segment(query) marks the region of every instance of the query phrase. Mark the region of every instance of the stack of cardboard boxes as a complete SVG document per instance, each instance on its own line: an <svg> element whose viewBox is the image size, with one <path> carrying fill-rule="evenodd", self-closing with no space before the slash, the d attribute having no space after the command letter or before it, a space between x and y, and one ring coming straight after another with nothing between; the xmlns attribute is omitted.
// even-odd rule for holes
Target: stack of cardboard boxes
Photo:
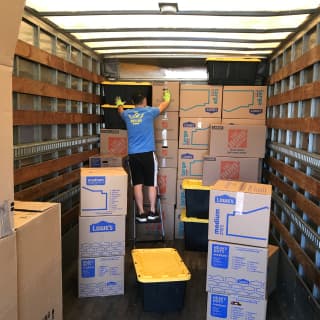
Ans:
<svg viewBox="0 0 320 320"><path fill-rule="evenodd" d="M270 185L234 181L218 180L210 192L208 243L208 256L206 289L208 293L207 312L207 319L242 319L263 320L266 316L267 278L268 242L270 211L271 193L272 189Z"/></svg>
<svg viewBox="0 0 320 320"><path fill-rule="evenodd" d="M202 179L203 171L203 162L204 156L208 154L211 124L221 124L222 90L222 86L216 86L196 84L181 84L180 89L180 108L179 113L180 119L178 165L177 190L177 207L175 215L175 222L176 238L183 238L184 233L183 228L183 222L181 222L181 214L185 207L185 194L182 185L183 179Z"/></svg>
<svg viewBox="0 0 320 320"><path fill-rule="evenodd" d="M126 171L121 167L109 167L105 168L81 168L81 215L79 219L79 297L106 296L124 294L124 266L125 244L125 225L127 209L127 187L128 177Z"/></svg>
<svg viewBox="0 0 320 320"><path fill-rule="evenodd" d="M211 127L209 155L205 157L203 168L203 185L211 185L219 179L247 181L250 182L259 182L261 174L261 159L265 154L266 128L265 123L267 86L224 86L223 91L222 116L222 123L218 125L213 124Z"/></svg>

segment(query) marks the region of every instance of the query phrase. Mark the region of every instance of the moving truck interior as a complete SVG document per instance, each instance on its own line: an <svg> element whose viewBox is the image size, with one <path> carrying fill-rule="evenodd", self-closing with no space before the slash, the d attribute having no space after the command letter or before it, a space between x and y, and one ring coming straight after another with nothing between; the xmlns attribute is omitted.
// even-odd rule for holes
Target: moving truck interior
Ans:
<svg viewBox="0 0 320 320"><path fill-rule="evenodd" d="M224 1L84 0L14 0L0 3L0 89L1 93L0 142L0 320L151 319L320 320L320 9L318 0L269 1L229 0ZM149 106L158 107L167 88L171 94L170 106L154 121L157 159L159 164L157 205L160 221L139 224L135 222L136 207L127 156L127 129L118 112L115 100L120 95L126 111L133 108L132 95L139 91L145 95Z"/></svg>

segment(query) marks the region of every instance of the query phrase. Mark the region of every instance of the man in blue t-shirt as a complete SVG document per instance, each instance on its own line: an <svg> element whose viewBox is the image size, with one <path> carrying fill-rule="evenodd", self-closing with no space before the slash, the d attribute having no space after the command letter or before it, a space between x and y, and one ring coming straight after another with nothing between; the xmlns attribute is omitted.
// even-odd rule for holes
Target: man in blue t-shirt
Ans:
<svg viewBox="0 0 320 320"><path fill-rule="evenodd" d="M116 103L119 112L126 125L128 133L128 146L129 162L134 190L134 195L139 213L136 217L137 222L147 222L147 220L153 221L159 218L156 208L157 184L158 165L155 153L154 120L159 114L167 108L170 102L171 95L168 90L164 90L163 101L158 107L151 107L147 106L147 100L145 95L138 94L132 98L136 108L124 110L123 107L124 102L122 102L120 97L116 98ZM144 211L143 202L143 186L148 186L148 195L150 203L150 211L147 215Z"/></svg>

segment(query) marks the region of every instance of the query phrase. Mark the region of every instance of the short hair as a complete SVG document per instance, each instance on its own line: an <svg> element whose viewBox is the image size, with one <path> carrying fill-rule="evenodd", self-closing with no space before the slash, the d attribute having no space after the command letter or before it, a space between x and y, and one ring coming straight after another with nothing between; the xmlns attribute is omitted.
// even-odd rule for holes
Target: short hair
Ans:
<svg viewBox="0 0 320 320"><path fill-rule="evenodd" d="M134 94L132 99L134 104L137 105L143 104L142 103L144 99L145 97L146 99L146 95L142 93L137 93L135 94Z"/></svg>

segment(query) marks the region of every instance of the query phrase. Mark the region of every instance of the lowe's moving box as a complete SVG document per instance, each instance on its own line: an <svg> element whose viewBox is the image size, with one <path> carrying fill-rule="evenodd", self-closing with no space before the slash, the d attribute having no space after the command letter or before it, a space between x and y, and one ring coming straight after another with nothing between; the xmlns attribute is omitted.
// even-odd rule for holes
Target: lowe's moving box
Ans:
<svg viewBox="0 0 320 320"><path fill-rule="evenodd" d="M237 295L224 295L213 293L208 293L207 308L207 320L223 320L221 319L230 320L266 320L267 300L258 300L241 297Z"/></svg>
<svg viewBox="0 0 320 320"><path fill-rule="evenodd" d="M125 224L126 216L122 215L118 216L110 215L109 216L79 217L79 257L94 257L117 256L125 255Z"/></svg>
<svg viewBox="0 0 320 320"><path fill-rule="evenodd" d="M190 178L197 179L202 179L203 169L203 159L204 155L206 155L208 151L206 150L184 149L179 149L178 156L178 179Z"/></svg>
<svg viewBox="0 0 320 320"><path fill-rule="evenodd" d="M220 157L205 156L203 166L203 185L213 185L216 181L220 179L225 180L237 180L249 182L259 182L261 178L261 159L257 158L242 158Z"/></svg>
<svg viewBox="0 0 320 320"><path fill-rule="evenodd" d="M25 202L15 201L15 210L23 210L14 212L14 223L16 231L17 245L18 281L18 319L22 320L39 319L53 319L62 320L62 273L61 244L61 219L60 204L33 202Z"/></svg>
<svg viewBox="0 0 320 320"><path fill-rule="evenodd" d="M154 123L155 139L156 141L165 140L178 140L178 122L179 124L178 116L178 112L169 112L165 111L159 115L155 120Z"/></svg>
<svg viewBox="0 0 320 320"><path fill-rule="evenodd" d="M182 186L183 180L184 179L178 179L177 182L176 200L177 209L178 208L185 208L186 206L185 191Z"/></svg>
<svg viewBox="0 0 320 320"><path fill-rule="evenodd" d="M267 90L267 86L224 86L223 91L222 119L262 119L264 120L266 117L266 108Z"/></svg>
<svg viewBox="0 0 320 320"><path fill-rule="evenodd" d="M176 140L159 140L161 141L156 141L156 154L158 162L159 167L168 168L177 168L177 160L178 156L177 152L178 148L178 141Z"/></svg>
<svg viewBox="0 0 320 320"><path fill-rule="evenodd" d="M209 144L210 128L212 123L220 123L217 119L207 118L180 118L179 142L179 148L204 149L208 150Z"/></svg>
<svg viewBox="0 0 320 320"><path fill-rule="evenodd" d="M100 152L101 154L105 154L121 156L125 156L128 154L127 139L127 130L115 129L101 129L100 136Z"/></svg>
<svg viewBox="0 0 320 320"><path fill-rule="evenodd" d="M267 248L268 244L271 196L272 189L271 185L251 183L236 181L218 180L210 191L209 216L209 224L208 239L212 240Z"/></svg>
<svg viewBox="0 0 320 320"><path fill-rule="evenodd" d="M203 117L216 118L221 119L222 95L222 86L216 86L196 84L181 84L180 89L180 109L179 113L180 117Z"/></svg>
<svg viewBox="0 0 320 320"><path fill-rule="evenodd" d="M79 297L87 297L108 296L124 294L124 256L112 256L108 257L86 258L79 258L79 270L78 272L79 276L78 289Z"/></svg>
<svg viewBox="0 0 320 320"><path fill-rule="evenodd" d="M165 233L165 240L174 240L174 233L175 205L171 203L167 203L161 202L163 216L163 220ZM138 223L136 227L138 237L137 239L139 242L139 237L144 240L152 240L159 239L161 235L161 227L160 223Z"/></svg>
<svg viewBox="0 0 320 320"><path fill-rule="evenodd" d="M266 126L246 125L212 125L210 138L209 155L217 157L219 156L230 157L245 157L264 158L265 154L265 144L267 131Z"/></svg>
<svg viewBox="0 0 320 320"><path fill-rule="evenodd" d="M171 98L170 103L167 109L165 110L170 111L179 111L180 89L180 84L179 82L169 81L158 81L152 83L152 106L159 106L162 101L163 103L163 92L164 88L169 90L171 94Z"/></svg>
<svg viewBox="0 0 320 320"><path fill-rule="evenodd" d="M108 168L81 168L81 216L110 215L126 215L127 211L127 190L128 176L124 169L120 167L112 167Z"/></svg>
<svg viewBox="0 0 320 320"><path fill-rule="evenodd" d="M17 320L18 313L17 312L17 263L16 240L16 234L14 233L10 235L1 239L0 240L0 259L1 263L0 268L0 286L1 290L0 297L0 320Z"/></svg>
<svg viewBox="0 0 320 320"><path fill-rule="evenodd" d="M89 158L89 167L119 167L123 166L123 162L125 157L120 155L115 155L101 154L103 155L98 154L90 157Z"/></svg>
<svg viewBox="0 0 320 320"><path fill-rule="evenodd" d="M209 241L208 248L207 278L206 285L206 291L218 294L229 295L238 295L249 299L262 300L266 299L267 266L268 256L268 248L263 248L227 243L213 241Z"/></svg>

